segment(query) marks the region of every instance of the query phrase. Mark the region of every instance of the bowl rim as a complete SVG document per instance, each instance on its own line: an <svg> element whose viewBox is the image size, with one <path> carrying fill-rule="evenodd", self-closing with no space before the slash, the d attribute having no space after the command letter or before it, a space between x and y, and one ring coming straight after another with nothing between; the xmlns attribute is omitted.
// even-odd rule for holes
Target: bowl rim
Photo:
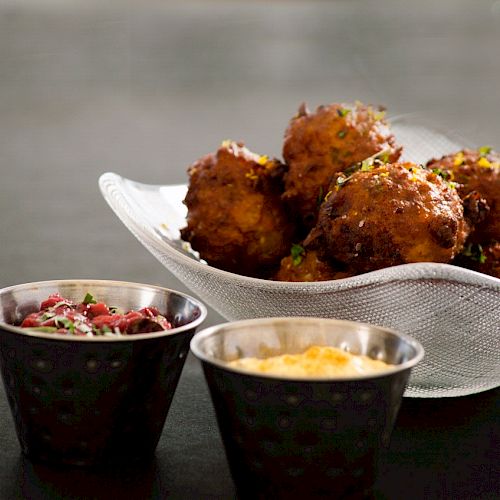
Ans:
<svg viewBox="0 0 500 500"><path fill-rule="evenodd" d="M0 289L0 298L5 294L17 290L37 286L65 284L72 284L76 283L90 286L94 285L115 287L124 286L139 289L148 289L164 293L176 295L186 299L193 304L199 309L200 313L198 317L192 321L182 326L156 332L116 336L78 336L39 332L23 328L0 321L0 329L24 336L52 341L81 342L131 342L143 340L154 339L177 335L197 328L206 319L208 312L206 307L200 300L195 298L188 294L172 289L155 285L116 280L88 279L76 279L57 279L23 283L9 286Z"/></svg>
<svg viewBox="0 0 500 500"><path fill-rule="evenodd" d="M322 382L326 383L352 381L358 381L389 376L412 368L423 359L425 352L421 343L409 335L390 328L363 322L316 317L299 316L295 317L270 317L241 320L223 323L206 328L196 333L191 340L190 345L191 352L203 363L207 363L220 369L246 376L284 381L303 382ZM365 327L388 333L402 339L415 349L415 357L403 363L391 366L396 367L384 371L353 376L335 376L311 377L287 376L254 372L230 366L225 362L217 360L203 352L199 345L203 340L216 334L225 328L233 326L239 327L256 326L270 322L277 323L297 322L302 323L325 323L340 326L344 325Z"/></svg>

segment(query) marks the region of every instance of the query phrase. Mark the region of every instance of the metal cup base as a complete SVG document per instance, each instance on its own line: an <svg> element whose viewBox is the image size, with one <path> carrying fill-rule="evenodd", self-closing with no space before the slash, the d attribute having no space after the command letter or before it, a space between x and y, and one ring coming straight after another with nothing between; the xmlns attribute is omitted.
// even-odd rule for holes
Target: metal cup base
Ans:
<svg viewBox="0 0 500 500"><path fill-rule="evenodd" d="M204 363L204 372L210 390L233 478L241 498L350 497L369 490L375 481L380 459L388 445L390 436L409 374L409 370L374 379L340 382L287 382L229 371Z"/></svg>

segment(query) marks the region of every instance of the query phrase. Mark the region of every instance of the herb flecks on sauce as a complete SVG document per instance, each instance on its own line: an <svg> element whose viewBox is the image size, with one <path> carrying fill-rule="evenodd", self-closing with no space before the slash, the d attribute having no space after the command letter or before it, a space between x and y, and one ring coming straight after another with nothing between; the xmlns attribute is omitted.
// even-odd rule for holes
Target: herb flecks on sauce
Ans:
<svg viewBox="0 0 500 500"><path fill-rule="evenodd" d="M77 304L56 294L51 295L41 303L39 311L30 314L24 318L20 327L39 332L81 336L118 336L167 330L172 328L172 324L153 307L146 307L136 311L130 311L123 313L116 307L108 307L105 303L97 301L91 294L87 293L81 303Z"/></svg>

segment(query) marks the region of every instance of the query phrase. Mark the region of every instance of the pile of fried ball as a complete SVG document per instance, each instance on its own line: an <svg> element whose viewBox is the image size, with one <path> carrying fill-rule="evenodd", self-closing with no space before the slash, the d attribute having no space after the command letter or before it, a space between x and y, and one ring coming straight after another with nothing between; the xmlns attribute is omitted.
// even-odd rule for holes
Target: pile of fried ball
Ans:
<svg viewBox="0 0 500 500"><path fill-rule="evenodd" d="M201 158L188 168L189 186L184 202L188 209L187 226L181 230L181 236L208 264L227 271L253 277L283 281L319 281L345 278L390 266L419 262L451 263L500 278L500 155L488 147L451 152L439 159L430 159L426 165L398 161L403 149L396 142L382 108L357 102L353 105L333 104L321 106L311 113L303 103L286 129L283 147L283 161L251 152L240 142L224 141L218 150Z"/></svg>

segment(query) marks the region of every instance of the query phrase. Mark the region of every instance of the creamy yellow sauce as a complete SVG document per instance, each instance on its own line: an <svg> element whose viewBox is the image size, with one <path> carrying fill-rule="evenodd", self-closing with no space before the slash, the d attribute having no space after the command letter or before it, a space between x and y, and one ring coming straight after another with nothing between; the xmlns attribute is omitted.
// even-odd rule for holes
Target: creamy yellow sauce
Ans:
<svg viewBox="0 0 500 500"><path fill-rule="evenodd" d="M371 374L392 369L394 366L380 360L376 360L364 355L355 355L338 348L329 346L312 346L301 354L287 354L260 359L250 357L242 358L229 362L229 366L247 371L283 376L296 377L345 377Z"/></svg>

